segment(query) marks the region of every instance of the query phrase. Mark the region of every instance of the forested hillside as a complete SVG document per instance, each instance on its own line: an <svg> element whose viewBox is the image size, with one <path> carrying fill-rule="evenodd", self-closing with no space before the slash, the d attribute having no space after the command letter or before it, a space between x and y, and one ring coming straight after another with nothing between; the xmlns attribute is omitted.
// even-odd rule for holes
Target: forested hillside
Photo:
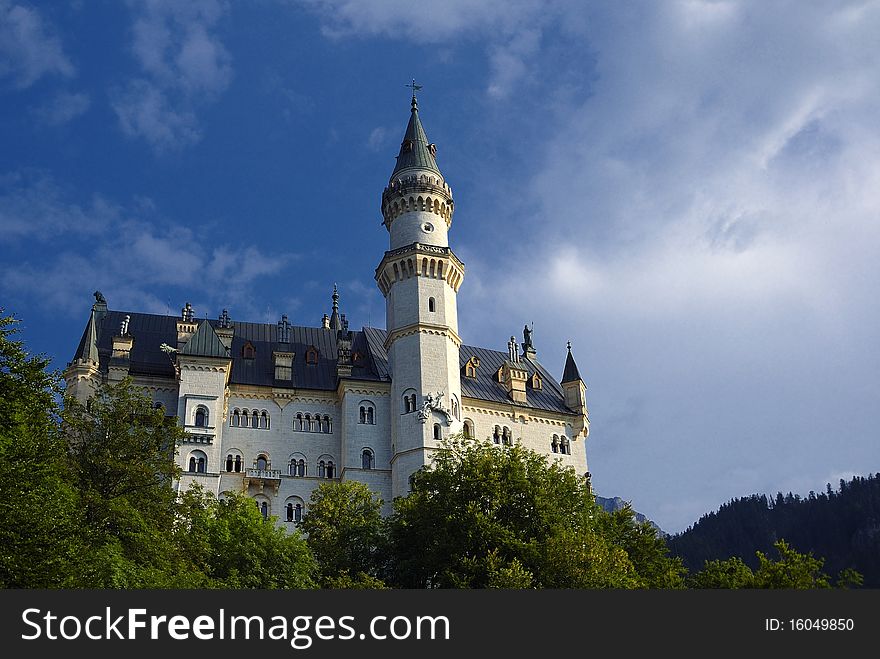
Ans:
<svg viewBox="0 0 880 659"><path fill-rule="evenodd" d="M848 482L841 480L837 492L829 484L825 493L810 492L808 497L777 494L774 499L763 495L754 495L730 501L715 512L708 513L684 533L667 538L671 553L682 558L685 565L692 571L700 570L706 561L738 556L752 568L757 567L756 551L770 553L775 541L783 539L800 552L812 552L814 556L826 558L823 571L831 576L846 568L853 568L863 574L865 587L880 587L880 474L858 477Z"/></svg>

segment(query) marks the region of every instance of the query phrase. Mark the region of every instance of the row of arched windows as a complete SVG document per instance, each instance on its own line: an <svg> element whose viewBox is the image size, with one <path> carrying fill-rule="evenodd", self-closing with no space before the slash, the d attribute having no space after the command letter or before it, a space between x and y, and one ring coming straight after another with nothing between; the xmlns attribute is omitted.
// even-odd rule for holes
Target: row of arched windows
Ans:
<svg viewBox="0 0 880 659"><path fill-rule="evenodd" d="M551 442L551 449L553 453L559 453L569 455L571 454L571 447L569 438L564 435L560 437L559 435L553 434Z"/></svg>
<svg viewBox="0 0 880 659"><path fill-rule="evenodd" d="M328 415L322 416L318 414L312 415L309 413L304 413L298 412L294 418L293 427L294 431L332 433L332 421Z"/></svg>
<svg viewBox="0 0 880 659"><path fill-rule="evenodd" d="M287 474L291 476L302 477L309 475L305 456L299 453L294 453L289 459L287 467ZM331 479L336 477L336 465L332 457L324 455L316 462L316 473L318 477ZM194 451L191 455L189 462L189 471L195 473L206 473L207 457L202 451ZM225 460L225 471L231 473L241 473L243 469L243 457L239 454L229 452ZM361 453L361 469L370 470L375 468L375 453L371 448L365 447ZM270 468L270 462L266 454L259 454L254 463L254 468L264 471Z"/></svg>
<svg viewBox="0 0 880 659"><path fill-rule="evenodd" d="M287 522L298 523L302 521L304 513L305 507L303 500L298 497L289 497L285 502L283 508ZM264 498L255 499L255 504L258 510L264 519L268 519L271 513L271 502Z"/></svg>
<svg viewBox="0 0 880 659"><path fill-rule="evenodd" d="M494 443L508 446L512 446L512 436L510 428L506 427L507 426L502 427L495 425L492 437Z"/></svg>
<svg viewBox="0 0 880 659"><path fill-rule="evenodd" d="M249 412L247 409L240 410L235 407L230 418L230 427L248 427L256 429L263 429L268 430L270 426L270 418L267 410L254 410Z"/></svg>

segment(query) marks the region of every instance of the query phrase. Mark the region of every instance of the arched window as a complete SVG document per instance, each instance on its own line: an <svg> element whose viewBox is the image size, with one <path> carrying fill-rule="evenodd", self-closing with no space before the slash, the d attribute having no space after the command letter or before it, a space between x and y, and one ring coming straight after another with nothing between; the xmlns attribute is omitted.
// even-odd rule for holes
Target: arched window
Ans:
<svg viewBox="0 0 880 659"><path fill-rule="evenodd" d="M560 452L567 455L571 454L570 442L568 438L564 435L560 437Z"/></svg>
<svg viewBox="0 0 880 659"><path fill-rule="evenodd" d="M428 301L428 311L431 312L435 312L435 299L431 296Z"/></svg>
<svg viewBox="0 0 880 659"><path fill-rule="evenodd" d="M313 423L312 418L310 414L306 414L305 417L305 423L304 430L311 432L313 431Z"/></svg>
<svg viewBox="0 0 880 659"><path fill-rule="evenodd" d="M456 396L452 394L451 399L451 410L452 414L455 419L460 419L460 405L458 400Z"/></svg>
<svg viewBox="0 0 880 659"><path fill-rule="evenodd" d="M463 430L465 437L471 438L475 437L473 422L467 419L464 423Z"/></svg>
<svg viewBox="0 0 880 659"><path fill-rule="evenodd" d="M248 411L246 410L242 410L241 417L241 426L247 428L245 427L249 427L249 420Z"/></svg>
<svg viewBox="0 0 880 659"><path fill-rule="evenodd" d="M260 424L260 419L259 414L257 410L253 410L252 415L252 428L256 429L259 428Z"/></svg>
<svg viewBox="0 0 880 659"><path fill-rule="evenodd" d="M204 452L198 450L191 452L188 465L188 471L194 473L206 473L207 461L207 457Z"/></svg>
<svg viewBox="0 0 880 659"><path fill-rule="evenodd" d="M500 427L496 425L494 428L493 435L493 442L496 444L500 444L501 440L501 431Z"/></svg>
<svg viewBox="0 0 880 659"><path fill-rule="evenodd" d="M303 422L304 422L302 413L297 413L294 422L294 430L303 431Z"/></svg>
<svg viewBox="0 0 880 659"><path fill-rule="evenodd" d="M303 507L302 503L296 503L294 506L294 522L302 522Z"/></svg>
<svg viewBox="0 0 880 659"><path fill-rule="evenodd" d="M228 472L233 472L234 466L234 459L232 454L228 454L226 460L225 464L227 473Z"/></svg>
<svg viewBox="0 0 880 659"><path fill-rule="evenodd" d="M553 435L551 442L551 449L553 453L558 453L559 451L559 440L558 435Z"/></svg>
<svg viewBox="0 0 880 659"><path fill-rule="evenodd" d="M236 473L240 473L242 469L242 458L239 454L235 456L234 466L234 470Z"/></svg>
<svg viewBox="0 0 880 659"><path fill-rule="evenodd" d="M287 503L286 508L286 518L288 522L294 522L294 508L293 503Z"/></svg>
<svg viewBox="0 0 880 659"><path fill-rule="evenodd" d="M413 389L409 389L404 392L403 397L403 414L414 412L416 411L416 394Z"/></svg>
<svg viewBox="0 0 880 659"><path fill-rule="evenodd" d="M372 450L368 448L364 448L362 452L362 469L369 470L374 468L374 454Z"/></svg>
<svg viewBox="0 0 880 659"><path fill-rule="evenodd" d="M318 477L321 478L325 478L326 476L326 465L325 461L321 460L318 463Z"/></svg>
<svg viewBox="0 0 880 659"><path fill-rule="evenodd" d="M325 415L324 418L324 432L327 433L332 433L332 425L330 417Z"/></svg>
<svg viewBox="0 0 880 659"><path fill-rule="evenodd" d="M512 438L510 429L508 427L504 427L502 437L502 443L508 446L512 445Z"/></svg>
<svg viewBox="0 0 880 659"><path fill-rule="evenodd" d="M268 466L268 458L264 454L260 454L257 458L255 465L258 470L263 471L267 470Z"/></svg>
<svg viewBox="0 0 880 659"><path fill-rule="evenodd" d="M269 513L268 502L265 501L258 503L261 514L264 519L268 519Z"/></svg>
<svg viewBox="0 0 880 659"><path fill-rule="evenodd" d="M305 355L307 364L314 365L318 363L318 359L319 353L316 347L310 346L307 350Z"/></svg>
<svg viewBox="0 0 880 659"><path fill-rule="evenodd" d="M359 405L359 414L358 418L360 424L364 424L371 425L375 424L375 416L373 403L369 401L362 401Z"/></svg>
<svg viewBox="0 0 880 659"><path fill-rule="evenodd" d="M231 417L230 425L233 427L240 427L240 414L238 409L235 409Z"/></svg>
<svg viewBox="0 0 880 659"><path fill-rule="evenodd" d="M305 476L305 457L300 453L296 453L291 455L289 462L289 476Z"/></svg>
<svg viewBox="0 0 880 659"><path fill-rule="evenodd" d="M326 474L326 478L330 479L334 478L335 474L334 469L334 464L332 461L328 461L326 469L327 469Z"/></svg>
<svg viewBox="0 0 880 659"><path fill-rule="evenodd" d="M250 341L247 341L242 348L242 357L245 359L255 359L255 349L253 345Z"/></svg>
<svg viewBox="0 0 880 659"><path fill-rule="evenodd" d="M261 414L260 421L260 427L263 429L269 429L269 417L267 411L263 410Z"/></svg>
<svg viewBox="0 0 880 659"><path fill-rule="evenodd" d="M442 432L440 424L434 424L433 427L433 438L436 440L441 440L442 438Z"/></svg>
<svg viewBox="0 0 880 659"><path fill-rule="evenodd" d="M197 427L207 427L208 421L208 410L203 406L198 406L195 412L195 416L194 425Z"/></svg>

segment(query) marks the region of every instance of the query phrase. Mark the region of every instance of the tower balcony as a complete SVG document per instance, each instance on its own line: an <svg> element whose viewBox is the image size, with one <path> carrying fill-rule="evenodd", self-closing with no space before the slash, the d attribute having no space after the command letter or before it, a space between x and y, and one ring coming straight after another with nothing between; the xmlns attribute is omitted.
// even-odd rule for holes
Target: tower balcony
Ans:
<svg viewBox="0 0 880 659"><path fill-rule="evenodd" d="M424 244L416 242L406 246L386 252L375 273L375 278L382 293L386 296L394 282L416 276L444 279L457 293L463 280L465 268L463 264L449 247Z"/></svg>
<svg viewBox="0 0 880 659"><path fill-rule="evenodd" d="M280 487L282 471L279 469L268 469L246 468L243 478L243 485L246 492L252 484L261 494L267 487L272 489L275 495L277 495Z"/></svg>

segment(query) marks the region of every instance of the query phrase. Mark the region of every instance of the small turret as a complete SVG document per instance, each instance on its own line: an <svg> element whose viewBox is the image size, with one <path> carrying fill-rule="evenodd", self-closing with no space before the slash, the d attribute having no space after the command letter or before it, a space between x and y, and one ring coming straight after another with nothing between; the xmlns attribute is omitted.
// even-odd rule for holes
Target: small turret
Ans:
<svg viewBox="0 0 880 659"><path fill-rule="evenodd" d="M561 383L564 391L565 403L568 408L579 415L579 422L574 429L578 435L582 434L586 438L589 433L589 420L586 396L586 386L580 375L571 350L571 342L566 345L568 350Z"/></svg>

